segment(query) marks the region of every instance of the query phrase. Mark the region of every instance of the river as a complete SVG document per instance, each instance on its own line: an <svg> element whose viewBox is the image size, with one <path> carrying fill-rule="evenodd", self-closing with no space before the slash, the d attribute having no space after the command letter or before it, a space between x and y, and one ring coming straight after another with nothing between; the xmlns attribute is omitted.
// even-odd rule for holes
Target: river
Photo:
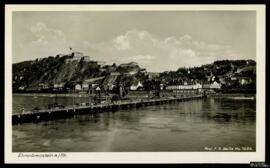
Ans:
<svg viewBox="0 0 270 168"><path fill-rule="evenodd" d="M205 149L232 148L248 149L248 151L256 151L256 101L232 96L223 96L221 97L212 97L205 99L193 100L185 102L178 102L154 106L142 107L137 109L121 110L114 112L108 112L92 115L79 115L72 118L36 123L27 123L20 125L13 125L12 138L13 139L12 148L13 152L157 152L176 151L180 152L197 151L208 151ZM55 97L47 95L25 95L13 94L13 113L20 113L19 109L23 107L30 109L36 106L43 107L55 101ZM62 104L69 104L73 102L72 96L59 96L56 100ZM75 100L77 103L83 101L84 97L77 97Z"/></svg>

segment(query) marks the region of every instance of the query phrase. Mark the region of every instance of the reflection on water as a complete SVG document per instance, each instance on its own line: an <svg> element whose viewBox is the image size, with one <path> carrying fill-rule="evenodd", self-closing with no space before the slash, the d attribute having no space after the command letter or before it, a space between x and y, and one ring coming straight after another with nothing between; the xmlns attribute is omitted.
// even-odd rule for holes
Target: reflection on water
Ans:
<svg viewBox="0 0 270 168"><path fill-rule="evenodd" d="M36 107L38 107L41 109L47 109L49 104L52 104L57 103L63 105L72 105L73 103L73 98L71 94L60 94L62 95L54 94L14 94L13 97L12 106L13 104L13 114L21 113L23 111L20 109L24 108L26 112L27 111L30 111ZM85 102L85 103L89 102L89 99L87 97L78 95L75 95L74 102L74 104L79 104Z"/></svg>
<svg viewBox="0 0 270 168"><path fill-rule="evenodd" d="M70 118L53 121L43 122L36 124L30 123L13 126L13 152L24 151L39 152L43 151L58 152L86 152L109 151L123 152L136 151L141 151L145 152L152 151L204 151L204 147L251 147L255 151L255 111L256 107L255 100L237 100L222 98L209 98L202 100L195 100L156 106L143 107L138 109L124 110L93 115L81 115Z"/></svg>

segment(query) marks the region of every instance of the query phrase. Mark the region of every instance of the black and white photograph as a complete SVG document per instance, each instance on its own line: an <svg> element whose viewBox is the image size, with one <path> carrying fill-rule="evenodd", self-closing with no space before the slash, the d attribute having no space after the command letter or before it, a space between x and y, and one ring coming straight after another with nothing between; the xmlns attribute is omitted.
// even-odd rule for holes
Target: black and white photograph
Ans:
<svg viewBox="0 0 270 168"><path fill-rule="evenodd" d="M78 6L52 5L8 5L6 24L8 35L6 58L6 73L9 73L6 89L6 99L10 106L5 110L7 131L6 149L10 154L9 160L15 159L15 162L29 162L30 158L37 162L44 162L49 159L53 162L72 162L72 154L86 154L85 158L75 157L74 162L81 158L85 162L100 162L103 154L111 161L118 155L129 156L131 161L154 162L166 162L164 157L158 160L164 154L168 154L168 162L189 162L184 159L196 159L192 156L202 156L197 162L203 162L203 156L208 161L216 157L224 158L234 156L233 162L263 161L264 157L264 137L263 133L265 118L264 84L265 78L264 5L225 6L167 5L162 6L128 5L119 6L101 5ZM152 158L147 160L151 153Z"/></svg>

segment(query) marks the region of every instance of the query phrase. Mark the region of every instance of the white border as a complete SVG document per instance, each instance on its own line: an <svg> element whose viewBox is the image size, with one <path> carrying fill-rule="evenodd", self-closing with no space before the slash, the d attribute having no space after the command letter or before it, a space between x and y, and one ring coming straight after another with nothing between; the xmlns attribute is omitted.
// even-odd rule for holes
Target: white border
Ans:
<svg viewBox="0 0 270 168"><path fill-rule="evenodd" d="M5 8L5 162L8 163L249 163L252 161L265 161L265 5L6 5ZM15 11L143 11L171 11L175 10L188 11L221 11L248 11L246 10L256 11L256 48L257 76L256 129L256 152L155 152L87 152L67 152L67 157L61 158L19 158L16 156L20 153L12 152L12 126L11 122L12 110L12 12Z"/></svg>

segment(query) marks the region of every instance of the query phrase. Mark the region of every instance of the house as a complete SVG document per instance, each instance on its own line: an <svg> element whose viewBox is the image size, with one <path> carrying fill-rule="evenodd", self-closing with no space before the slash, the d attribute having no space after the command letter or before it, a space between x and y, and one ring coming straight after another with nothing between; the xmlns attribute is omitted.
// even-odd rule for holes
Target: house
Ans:
<svg viewBox="0 0 270 168"><path fill-rule="evenodd" d="M96 93L96 89L100 86L97 84L93 84L95 83L89 85L89 93L91 94L95 94ZM98 88L98 90L99 90L99 89Z"/></svg>
<svg viewBox="0 0 270 168"><path fill-rule="evenodd" d="M229 78L233 81L236 81L237 79L237 77L231 76L231 78Z"/></svg>
<svg viewBox="0 0 270 168"><path fill-rule="evenodd" d="M143 88L143 84L139 81L135 81L135 83L134 81L130 87L130 90L135 90L142 89Z"/></svg>
<svg viewBox="0 0 270 168"><path fill-rule="evenodd" d="M165 90L165 84L160 84L160 90Z"/></svg>
<svg viewBox="0 0 270 168"><path fill-rule="evenodd" d="M82 87L81 89L84 90L88 90L89 88L89 84L87 82L83 82Z"/></svg>
<svg viewBox="0 0 270 168"><path fill-rule="evenodd" d="M202 89L202 84L198 83L197 82L194 86L194 89Z"/></svg>
<svg viewBox="0 0 270 168"><path fill-rule="evenodd" d="M38 87L40 88L38 89L48 89L49 87L49 85L48 84L40 83Z"/></svg>
<svg viewBox="0 0 270 168"><path fill-rule="evenodd" d="M190 90L201 89L202 87L202 85L198 83L193 84L185 82L183 83L185 84L171 85L166 86L166 90Z"/></svg>
<svg viewBox="0 0 270 168"><path fill-rule="evenodd" d="M239 77L238 80L241 85L246 85L252 83L252 79L247 77Z"/></svg>
<svg viewBox="0 0 270 168"><path fill-rule="evenodd" d="M52 86L55 88L63 88L64 87L64 83L56 83Z"/></svg>
<svg viewBox="0 0 270 168"><path fill-rule="evenodd" d="M101 89L98 85L95 90L96 91L99 93L100 93Z"/></svg>
<svg viewBox="0 0 270 168"><path fill-rule="evenodd" d="M167 85L166 88L166 90L174 90L178 89L178 86L176 85Z"/></svg>
<svg viewBox="0 0 270 168"><path fill-rule="evenodd" d="M221 84L215 81L216 82L211 83L207 82L203 84L202 89L207 90L212 90L221 89Z"/></svg>
<svg viewBox="0 0 270 168"><path fill-rule="evenodd" d="M76 84L75 86L75 90L78 91L82 90L82 86L80 84Z"/></svg>
<svg viewBox="0 0 270 168"><path fill-rule="evenodd" d="M210 85L212 85L208 82L204 82L206 83L203 83L202 88L205 89L210 89Z"/></svg>
<svg viewBox="0 0 270 168"><path fill-rule="evenodd" d="M172 90L174 93L179 94L179 93L182 94L192 94L196 93L201 92L201 89L202 85L198 83L193 84L185 82L183 83L185 84L181 84L171 85L166 86L166 90Z"/></svg>
<svg viewBox="0 0 270 168"><path fill-rule="evenodd" d="M221 84L216 82L216 81L210 85L210 88L213 89L221 89Z"/></svg>

